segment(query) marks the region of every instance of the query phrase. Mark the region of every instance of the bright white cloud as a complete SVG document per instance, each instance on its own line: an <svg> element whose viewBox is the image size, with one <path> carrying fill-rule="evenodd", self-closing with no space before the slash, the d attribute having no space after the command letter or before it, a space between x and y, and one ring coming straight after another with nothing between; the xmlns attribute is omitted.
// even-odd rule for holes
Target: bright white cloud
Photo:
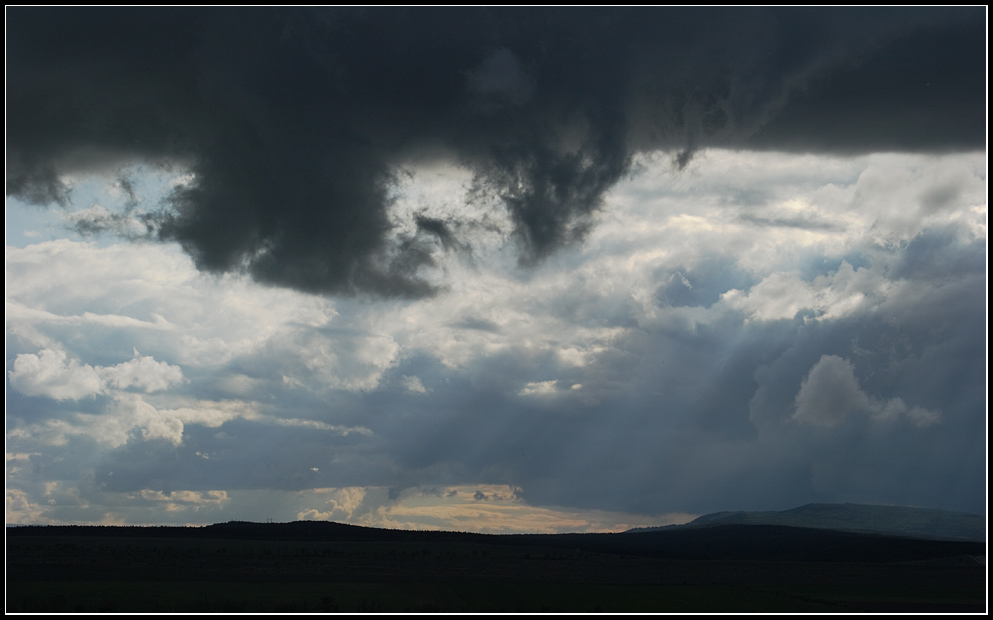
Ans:
<svg viewBox="0 0 993 620"><path fill-rule="evenodd" d="M328 334L322 331L302 326L289 326L278 331L267 341L264 349L267 355L273 355L285 365L284 375L287 382L305 385L317 390L338 389L364 391L375 389L384 371L393 366L400 347L389 333L372 333L355 330Z"/></svg>
<svg viewBox="0 0 993 620"><path fill-rule="evenodd" d="M348 522L362 504L366 496L366 489L361 487L348 487L337 489L316 489L307 494L315 498L325 499L323 510L311 508L297 512L297 519L302 520L340 521Z"/></svg>
<svg viewBox="0 0 993 620"><path fill-rule="evenodd" d="M42 445L55 446L66 445L71 437L85 436L109 447L118 447L127 443L134 433L146 440L160 439L177 446L182 443L185 424L194 424L210 427L218 427L227 421L239 418L250 419L261 419L253 404L239 401L218 402L181 399L183 406L175 408L157 407L144 399L140 394L118 393L111 394L110 401L102 411L97 414L74 411L61 419L46 420L20 426L8 431L7 436L12 439L30 439ZM343 435L352 432L369 432L359 428L355 429L332 427L325 428L313 423L324 430L335 430Z"/></svg>
<svg viewBox="0 0 993 620"><path fill-rule="evenodd" d="M75 400L100 393L105 389L105 381L96 368L88 365L81 365L77 360L69 359L64 351L45 349L36 354L22 354L17 356L9 376L12 387L29 396L45 396L58 400Z"/></svg>
<svg viewBox="0 0 993 620"><path fill-rule="evenodd" d="M819 275L810 282L804 281L797 272L771 274L746 293L735 288L720 295L722 299L730 308L744 311L750 318L758 320L775 320L792 319L799 311L810 311L816 319L839 319L860 312L871 311L885 300L887 293L896 286L872 270L863 268L856 270L847 261L843 261L838 269L826 275Z"/></svg>
<svg viewBox="0 0 993 620"><path fill-rule="evenodd" d="M125 389L131 387L137 387L147 392L164 390L183 381L182 371L178 366L174 366L164 362L157 362L150 356L141 356L135 348L133 360L103 369L103 374L108 384L119 389Z"/></svg>
<svg viewBox="0 0 993 620"><path fill-rule="evenodd" d="M259 419L260 415L254 403L236 400L228 401L212 401L193 399L181 399L182 406L174 408L162 408L158 410L159 415L175 418L187 424L196 424L211 427L218 427L230 420L239 418L248 419Z"/></svg>
<svg viewBox="0 0 993 620"><path fill-rule="evenodd" d="M182 418L169 412L161 411L136 394L121 394L116 397L103 415L79 417L76 432L91 434L96 439L115 447L125 444L133 432L137 431L144 440L164 440L175 446L179 445L183 438L184 424Z"/></svg>
<svg viewBox="0 0 993 620"><path fill-rule="evenodd" d="M520 395L526 396L529 395L547 395L556 393L558 390L557 385L557 381L553 380L538 382L530 382L520 391Z"/></svg>
<svg viewBox="0 0 993 620"><path fill-rule="evenodd" d="M367 436L372 435L372 431L364 427L350 427L328 424L320 421L290 418L276 418L272 420L277 425L307 428L335 433L343 436L347 436L354 433Z"/></svg>
<svg viewBox="0 0 993 620"><path fill-rule="evenodd" d="M199 273L177 246L121 244L102 248L90 243L57 240L20 248L6 247L7 308L10 333L27 337L38 346L51 346L40 341L72 335L77 338L108 337L107 333L92 328L116 329L131 336L135 347L143 351L167 350L180 365L214 366L258 349L289 325L312 326L325 324L335 316L334 304L328 300L285 290L260 286L236 276L216 277Z"/></svg>
<svg viewBox="0 0 993 620"><path fill-rule="evenodd" d="M404 386L408 391L422 394L427 393L427 391L420 379L415 376L411 376L403 375L402 377Z"/></svg>
<svg viewBox="0 0 993 620"><path fill-rule="evenodd" d="M197 512L203 509L217 509L222 508L230 501L227 492L222 490L198 491L181 490L166 493L161 491L146 489L135 494L140 498L149 502L162 504L165 511L170 512L186 512L190 511Z"/></svg>
<svg viewBox="0 0 993 620"><path fill-rule="evenodd" d="M140 356L135 349L133 360L109 367L94 367L69 358L64 351L44 349L37 354L19 354L14 362L14 368L9 374L11 385L20 392L30 396L45 396L58 400L78 400L82 398L108 392L111 388L122 389L136 387L148 392L164 390L183 381L182 369L164 362L156 362L151 356Z"/></svg>

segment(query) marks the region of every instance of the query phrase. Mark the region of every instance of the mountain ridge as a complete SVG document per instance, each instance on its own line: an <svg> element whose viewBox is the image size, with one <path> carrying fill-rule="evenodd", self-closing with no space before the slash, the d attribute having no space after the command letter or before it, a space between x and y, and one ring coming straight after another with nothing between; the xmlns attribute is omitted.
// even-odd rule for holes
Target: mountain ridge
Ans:
<svg viewBox="0 0 993 620"><path fill-rule="evenodd" d="M847 503L837 504L812 503L781 511L727 511L705 514L686 524L630 529L625 533L641 533L665 530L708 527L718 525L775 525L942 540L986 541L986 516L946 510L899 506Z"/></svg>

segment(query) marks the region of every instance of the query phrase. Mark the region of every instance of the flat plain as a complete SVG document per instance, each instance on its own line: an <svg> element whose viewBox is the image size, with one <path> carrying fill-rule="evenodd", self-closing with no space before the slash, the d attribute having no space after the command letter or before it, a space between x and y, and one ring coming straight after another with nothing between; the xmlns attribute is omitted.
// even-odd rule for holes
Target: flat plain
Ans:
<svg viewBox="0 0 993 620"><path fill-rule="evenodd" d="M7 528L6 612L741 612L981 612L986 610L985 543L904 539L772 526L716 526L691 533L664 532L636 534L485 535L450 532L408 532L300 522L292 524L229 524L196 528L25 527Z"/></svg>

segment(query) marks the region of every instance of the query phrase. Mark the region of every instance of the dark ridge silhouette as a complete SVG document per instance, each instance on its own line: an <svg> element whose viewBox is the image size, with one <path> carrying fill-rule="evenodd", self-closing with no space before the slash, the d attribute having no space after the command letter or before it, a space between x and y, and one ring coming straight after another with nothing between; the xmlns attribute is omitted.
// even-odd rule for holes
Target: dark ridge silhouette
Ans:
<svg viewBox="0 0 993 620"><path fill-rule="evenodd" d="M198 527L27 526L6 528L6 611L11 612L783 612L977 612L985 610L985 543L926 539L773 525L732 524L668 529L639 533L548 534L483 534L462 532L390 530L328 522L254 523L237 521Z"/></svg>
<svg viewBox="0 0 993 620"><path fill-rule="evenodd" d="M629 531L641 533L666 529L738 524L757 525L778 525L926 538L952 540L985 541L986 537L985 516L943 510L897 506L853 504L819 504L813 503L787 510L754 512L736 511L721 512L704 515L687 524L650 528L639 528Z"/></svg>
<svg viewBox="0 0 993 620"><path fill-rule="evenodd" d="M300 521L287 523L230 522L200 527L26 526L6 530L8 538L39 536L107 537L304 542L429 543L471 544L509 547L530 546L590 552L688 560L740 560L823 562L892 562L921 561L956 556L985 556L985 543L974 541L951 541L774 525L722 524L634 533L548 534L485 534L443 531L390 530L331 522Z"/></svg>

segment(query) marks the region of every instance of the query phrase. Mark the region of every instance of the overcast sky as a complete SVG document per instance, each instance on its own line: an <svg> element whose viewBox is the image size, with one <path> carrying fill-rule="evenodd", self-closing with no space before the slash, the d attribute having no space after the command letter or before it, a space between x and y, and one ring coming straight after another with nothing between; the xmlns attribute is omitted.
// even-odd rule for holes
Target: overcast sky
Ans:
<svg viewBox="0 0 993 620"><path fill-rule="evenodd" d="M498 532L606 531L678 522L719 510L781 510L812 502L860 502L986 512L986 9L177 9L25 8L7 8L6 279L6 518L8 523L198 524L231 521L326 519L382 527Z"/></svg>

